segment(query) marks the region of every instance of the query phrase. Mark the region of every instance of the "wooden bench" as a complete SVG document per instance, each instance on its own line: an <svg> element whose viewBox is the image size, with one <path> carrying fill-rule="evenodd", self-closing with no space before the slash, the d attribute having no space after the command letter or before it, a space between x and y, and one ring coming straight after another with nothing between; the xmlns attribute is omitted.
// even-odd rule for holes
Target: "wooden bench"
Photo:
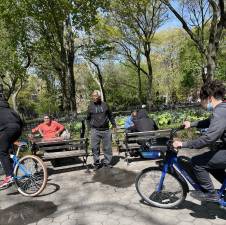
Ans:
<svg viewBox="0 0 226 225"><path fill-rule="evenodd" d="M81 139L60 140L56 140L40 141L35 142L36 147L35 150L34 154L38 153L37 152L38 150L39 154L41 154L43 159L46 160L50 160L63 158L74 157L82 157L83 161L83 165L84 165L88 168L87 164L88 152L88 139L84 138L79 138Z"/></svg>
<svg viewBox="0 0 226 225"><path fill-rule="evenodd" d="M148 141L153 145L155 145L155 147L158 147L158 140L161 138L169 138L171 129L167 129L165 130L150 131L140 132L128 132L124 131L124 140L118 138L117 145L119 153L121 152L125 152L125 160L129 165L129 156L133 157L137 157L141 155L138 152L141 146L141 144L147 141Z"/></svg>

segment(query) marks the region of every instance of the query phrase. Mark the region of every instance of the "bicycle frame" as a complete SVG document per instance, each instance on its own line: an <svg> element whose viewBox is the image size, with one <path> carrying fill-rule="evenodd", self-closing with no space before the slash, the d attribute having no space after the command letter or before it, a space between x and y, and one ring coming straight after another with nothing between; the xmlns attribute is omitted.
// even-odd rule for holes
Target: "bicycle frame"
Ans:
<svg viewBox="0 0 226 225"><path fill-rule="evenodd" d="M18 163L18 165L19 169L23 172L24 176L29 176L30 173L29 173L25 167L21 164L20 165L19 158L19 153L20 151L23 144L24 146L24 144L23 142L22 145L19 145L15 154L10 154L10 157L13 161L13 171L15 167ZM13 176L14 179L19 179L23 177L21 176L22 177L18 177L14 175Z"/></svg>
<svg viewBox="0 0 226 225"><path fill-rule="evenodd" d="M165 160L164 164L161 177L160 182L158 189L158 191L160 191L164 181L165 176L167 172L170 168L172 168L178 172L186 181L186 182L190 183L195 190L201 190L201 189L200 185L194 182L193 180L185 170L185 169L182 168L182 166L180 166L178 162L178 158L176 154L177 153L171 153L171 155L167 157L166 162Z"/></svg>

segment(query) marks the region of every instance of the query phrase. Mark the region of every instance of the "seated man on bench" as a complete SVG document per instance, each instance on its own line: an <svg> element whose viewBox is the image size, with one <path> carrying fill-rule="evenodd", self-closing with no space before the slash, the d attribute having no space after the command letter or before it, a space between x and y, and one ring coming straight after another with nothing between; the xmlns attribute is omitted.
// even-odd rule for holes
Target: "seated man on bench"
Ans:
<svg viewBox="0 0 226 225"><path fill-rule="evenodd" d="M134 131L136 132L140 132L149 131L158 130L158 126L157 125L153 119L149 118L147 112L144 110L142 109L138 111L136 116L133 120L134 126Z"/></svg>
<svg viewBox="0 0 226 225"><path fill-rule="evenodd" d="M146 137L145 132L150 131L158 130L158 128L154 120L148 117L146 110L142 109L141 109L137 111L136 115L132 120L134 125L133 125L132 129L126 130L127 135L126 142L127 147L126 147L130 155L131 156L135 157L140 155L139 151L137 150L141 147L138 146L142 146L146 147L146 144L150 137L148 134ZM136 132L142 132L141 136ZM135 134L131 136L130 132L131 133Z"/></svg>
<svg viewBox="0 0 226 225"><path fill-rule="evenodd" d="M133 120L135 120L137 115L137 110L133 110L131 111L131 115L129 115L125 121L124 127L126 130L126 132L134 132L135 130L134 124Z"/></svg>
<svg viewBox="0 0 226 225"><path fill-rule="evenodd" d="M65 129L63 125L53 120L47 115L45 115L44 118L44 122L40 124L36 127L32 129L32 133L39 132L43 139L43 140L62 139L64 138L60 137L61 134Z"/></svg>

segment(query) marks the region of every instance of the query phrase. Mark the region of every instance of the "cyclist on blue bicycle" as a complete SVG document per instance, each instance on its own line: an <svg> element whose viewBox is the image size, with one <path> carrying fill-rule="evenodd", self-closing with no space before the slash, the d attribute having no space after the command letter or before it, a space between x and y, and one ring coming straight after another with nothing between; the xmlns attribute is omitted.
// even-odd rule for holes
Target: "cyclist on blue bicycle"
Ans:
<svg viewBox="0 0 226 225"><path fill-rule="evenodd" d="M222 145L220 149L213 151L208 151L203 154L195 156L191 160L193 167L194 172L199 183L201 185L202 191L195 191L191 193L191 196L199 200L204 201L218 201L218 196L215 190L211 179L209 173L211 173L218 181L222 183L226 177L225 171L226 165L226 102L223 101L226 91L225 87L222 82L216 80L210 82L203 85L200 91L200 97L202 106L209 111L213 111L212 116L208 119L191 123L188 121L184 121L185 128L195 127L200 128L208 128L207 132L203 134L203 135L196 139L187 141L188 142L174 141L173 144L174 148L182 147L185 148L192 148L199 149L214 143L219 139L223 140L222 141Z"/></svg>
<svg viewBox="0 0 226 225"><path fill-rule="evenodd" d="M13 182L12 175L13 169L10 161L9 150L12 144L20 137L22 130L22 121L17 113L11 109L10 109L9 105L7 101L5 101L2 91L2 87L0 84L0 160L3 168L5 172L6 176L2 182L0 184L0 190L9 186L9 184Z"/></svg>

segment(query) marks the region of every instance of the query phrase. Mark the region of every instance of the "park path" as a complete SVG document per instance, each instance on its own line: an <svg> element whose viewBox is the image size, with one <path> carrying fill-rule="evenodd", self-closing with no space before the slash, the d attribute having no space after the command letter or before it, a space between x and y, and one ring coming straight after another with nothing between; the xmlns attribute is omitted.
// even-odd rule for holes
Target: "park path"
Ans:
<svg viewBox="0 0 226 225"><path fill-rule="evenodd" d="M164 209L156 208L140 202L140 198L135 189L134 181L135 177L140 170L151 165L155 165L153 161L132 161L128 167L123 159L115 153L114 160L117 164L111 169L101 169L97 172L86 173L85 168L73 169L49 169L49 180L47 188L39 197L34 198L22 197L12 186L7 190L0 192L0 225L37 225L134 225L144 225L148 224L153 225L188 225L192 224L197 225L203 225L226 224L226 210L218 208L220 207L210 203L201 205L199 201L192 199L189 195L183 205L178 209ZM194 153L191 150L187 151L183 150L181 154L189 155ZM90 156L90 162L92 161Z"/></svg>

